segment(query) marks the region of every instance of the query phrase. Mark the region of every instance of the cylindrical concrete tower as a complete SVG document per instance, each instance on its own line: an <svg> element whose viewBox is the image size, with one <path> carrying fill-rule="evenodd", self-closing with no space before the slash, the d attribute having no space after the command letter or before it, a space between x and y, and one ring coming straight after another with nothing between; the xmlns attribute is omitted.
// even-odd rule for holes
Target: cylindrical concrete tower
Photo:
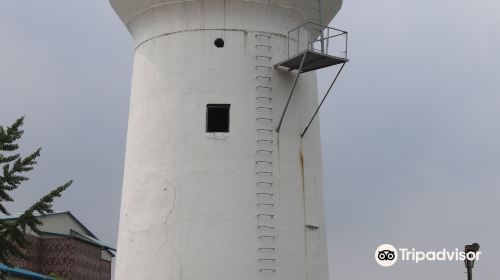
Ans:
<svg viewBox="0 0 500 280"><path fill-rule="evenodd" d="M116 269L116 279L149 280L254 280L259 279L328 280L328 270L324 221L319 123L316 117L305 137L299 137L318 104L315 72L302 74L278 134L276 129L297 73L272 67L287 57L287 35L290 30L317 16L326 25L341 7L341 0L328 0L320 5L321 14L314 7L320 0L111 0L111 4L135 40L134 63Z"/></svg>

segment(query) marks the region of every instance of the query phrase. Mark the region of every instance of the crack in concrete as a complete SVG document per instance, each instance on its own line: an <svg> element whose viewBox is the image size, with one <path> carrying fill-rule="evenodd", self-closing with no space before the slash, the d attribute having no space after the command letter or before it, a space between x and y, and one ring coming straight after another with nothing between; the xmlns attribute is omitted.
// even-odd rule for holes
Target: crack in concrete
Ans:
<svg viewBox="0 0 500 280"><path fill-rule="evenodd" d="M167 240L171 248L173 253L175 256L177 260L177 262L179 269L179 280L182 280L183 276L183 269L182 265L180 261L180 259L176 250L175 249L175 248L171 242Z"/></svg>
<svg viewBox="0 0 500 280"><path fill-rule="evenodd" d="M165 224L169 225L168 224L169 218L173 212L176 205L176 199L177 195L176 190L176 186L177 185L173 184L173 195L174 195L171 207L167 214L165 221Z"/></svg>
<svg viewBox="0 0 500 280"><path fill-rule="evenodd" d="M169 210L165 219L165 224L168 226L170 216L171 216L174 211L175 210L177 197L176 186L175 184L172 184L173 196L173 198L171 206ZM179 280L183 280L183 268L178 254L174 246L171 242L168 237L167 237L166 241L169 245L177 261L177 262L179 269Z"/></svg>

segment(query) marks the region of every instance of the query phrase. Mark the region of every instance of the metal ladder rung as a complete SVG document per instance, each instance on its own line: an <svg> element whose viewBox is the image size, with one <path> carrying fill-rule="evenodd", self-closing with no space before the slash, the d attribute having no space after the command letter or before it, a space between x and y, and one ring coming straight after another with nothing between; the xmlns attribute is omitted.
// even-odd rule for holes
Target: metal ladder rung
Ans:
<svg viewBox="0 0 500 280"><path fill-rule="evenodd" d="M275 130L269 129L264 129L261 128L257 129L257 132L264 132L271 133Z"/></svg>
<svg viewBox="0 0 500 280"><path fill-rule="evenodd" d="M276 239L276 236L272 235L261 235L260 234L259 239Z"/></svg>
<svg viewBox="0 0 500 280"><path fill-rule="evenodd" d="M261 193L257 193L257 195L262 196L267 196L271 197L274 196L274 193L264 192L259 192Z"/></svg>
<svg viewBox="0 0 500 280"><path fill-rule="evenodd" d="M259 207L265 206L274 207L274 203L257 203L257 206L261 206Z"/></svg>
<svg viewBox="0 0 500 280"><path fill-rule="evenodd" d="M262 121L271 122L272 124L273 120L272 118L261 117L255 118L256 121Z"/></svg>
<svg viewBox="0 0 500 280"><path fill-rule="evenodd" d="M273 120L272 118L262 117L257 117L256 120L259 121L265 121L272 122Z"/></svg>
<svg viewBox="0 0 500 280"><path fill-rule="evenodd" d="M258 44L257 43L255 47L257 48L261 47L259 48L265 48L269 50L271 49L271 45Z"/></svg>
<svg viewBox="0 0 500 280"><path fill-rule="evenodd" d="M274 229L274 227L272 226L259 226L261 225L257 226L258 229L263 229L261 228L270 229Z"/></svg>
<svg viewBox="0 0 500 280"><path fill-rule="evenodd" d="M257 142L260 143L266 142L267 143L274 143L274 140L266 139L258 139Z"/></svg>
<svg viewBox="0 0 500 280"><path fill-rule="evenodd" d="M263 160L256 161L256 164L266 164L271 165L274 163L271 161L264 160Z"/></svg>
<svg viewBox="0 0 500 280"><path fill-rule="evenodd" d="M271 186L274 184L272 182L268 182L260 181L255 184L257 185L264 185Z"/></svg>
<svg viewBox="0 0 500 280"><path fill-rule="evenodd" d="M258 250L263 251L276 251L276 248L272 247L261 247L259 248L258 249Z"/></svg>
<svg viewBox="0 0 500 280"><path fill-rule="evenodd" d="M267 261L271 261L274 262L277 260L274 258L259 258L258 261L265 261L263 262Z"/></svg>
<svg viewBox="0 0 500 280"><path fill-rule="evenodd" d="M271 70L274 68L270 66L258 65L254 68L259 69Z"/></svg>
<svg viewBox="0 0 500 280"><path fill-rule="evenodd" d="M272 111L272 107L262 106L257 106L256 109L261 110L265 110Z"/></svg>
<svg viewBox="0 0 500 280"><path fill-rule="evenodd" d="M271 154L274 152L271 150L260 149L255 152L260 153L266 153Z"/></svg>
<svg viewBox="0 0 500 280"><path fill-rule="evenodd" d="M259 55L258 56L257 54L256 59L263 59L270 60L273 58L271 56Z"/></svg>
<svg viewBox="0 0 500 280"><path fill-rule="evenodd" d="M264 79L270 81L271 81L271 77L267 76L263 76L259 75L260 76L256 76L257 81L258 80L260 79Z"/></svg>
<svg viewBox="0 0 500 280"><path fill-rule="evenodd" d="M256 110L267 111L272 111L272 107L264 106L258 106L257 105ZM271 118L270 120L272 120Z"/></svg>
<svg viewBox="0 0 500 280"><path fill-rule="evenodd" d="M272 87L266 86L262 86L258 85L260 86L256 86L256 89L267 89L268 91L272 91Z"/></svg>
<svg viewBox="0 0 500 280"><path fill-rule="evenodd" d="M256 175L273 175L273 172L267 171L256 171Z"/></svg>
<svg viewBox="0 0 500 280"><path fill-rule="evenodd" d="M273 214L257 214L257 217L260 217L258 218L263 217L267 217L272 219L272 217L273 219L275 215Z"/></svg>
<svg viewBox="0 0 500 280"><path fill-rule="evenodd" d="M276 269L272 268L261 268L260 267L259 272L269 271L272 272L276 272Z"/></svg>
<svg viewBox="0 0 500 280"><path fill-rule="evenodd" d="M255 98L258 100L260 99L264 99L270 102L272 101L272 98L270 97L260 96Z"/></svg>

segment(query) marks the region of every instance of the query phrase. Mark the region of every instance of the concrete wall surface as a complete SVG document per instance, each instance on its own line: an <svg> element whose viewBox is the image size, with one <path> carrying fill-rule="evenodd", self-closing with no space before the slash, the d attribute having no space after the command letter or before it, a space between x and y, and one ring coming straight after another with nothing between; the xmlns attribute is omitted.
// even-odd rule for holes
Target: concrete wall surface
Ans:
<svg viewBox="0 0 500 280"><path fill-rule="evenodd" d="M275 130L289 94L296 73L274 68L274 64L286 58L286 35L289 29L302 23L304 19L298 8L307 1L294 1L294 8L277 5L265 6L255 1L183 1L151 6L144 1L111 0L112 4L127 24L137 43L134 55L134 64L116 270L116 279L184 279L253 280L257 279L326 280L328 275L322 192L321 155L318 118L303 139L300 135L318 104L315 72L302 74L279 133ZM230 133L206 133L206 104L230 104ZM224 40L224 48L217 48L213 43L218 37ZM131 10L136 11L136 16L128 16ZM138 9L143 3L147 10Z"/></svg>

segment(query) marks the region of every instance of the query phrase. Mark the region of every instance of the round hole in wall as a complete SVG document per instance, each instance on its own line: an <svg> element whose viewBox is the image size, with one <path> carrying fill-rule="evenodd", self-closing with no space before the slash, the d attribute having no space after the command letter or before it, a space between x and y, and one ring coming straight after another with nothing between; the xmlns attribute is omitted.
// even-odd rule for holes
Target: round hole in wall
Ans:
<svg viewBox="0 0 500 280"><path fill-rule="evenodd" d="M222 38L218 38L214 41L214 45L218 48L220 48L224 47L224 40Z"/></svg>

